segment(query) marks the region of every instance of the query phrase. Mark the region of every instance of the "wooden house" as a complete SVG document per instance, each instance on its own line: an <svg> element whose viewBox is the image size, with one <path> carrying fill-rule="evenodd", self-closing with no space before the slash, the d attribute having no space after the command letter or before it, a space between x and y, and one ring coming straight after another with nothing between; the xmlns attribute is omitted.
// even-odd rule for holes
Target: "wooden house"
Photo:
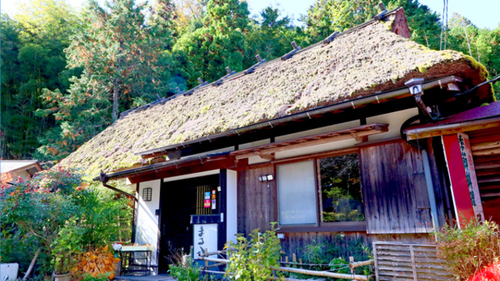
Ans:
<svg viewBox="0 0 500 281"><path fill-rule="evenodd" d="M1 185L15 183L20 179L25 180L29 179L35 175L38 172L42 170L38 160L4 160L0 160L1 168L0 167L1 175Z"/></svg>
<svg viewBox="0 0 500 281"><path fill-rule="evenodd" d="M418 243L432 243L431 231L456 218L472 201L468 189L453 193L455 182L449 178L454 171L446 167L448 153L439 134L421 135L418 127L493 101L492 89L489 83L466 94L466 91L485 81L487 76L485 68L470 57L455 51L434 51L409 40L410 33L403 9L383 12L372 20L344 32L333 34L323 41L306 48L298 46L282 58L267 62L263 60L250 69L237 73L228 70L228 75L211 84L202 84L194 89L123 113L120 119L61 162L62 166L85 167L93 177L104 171L101 178L106 185L113 185L112 181L126 178L136 189L135 242L152 244L156 251L153 262L161 272L167 269L167 257L171 248L219 249L237 233L249 234L253 229L267 230L271 222L278 222L282 247L286 254L301 254L308 244L343 233L345 241L362 239L367 244L379 241ZM460 197L466 206L457 208ZM479 181L481 190L490 188ZM473 156L475 138L471 137ZM475 205L482 204L476 195ZM484 214L489 210L485 203Z"/></svg>

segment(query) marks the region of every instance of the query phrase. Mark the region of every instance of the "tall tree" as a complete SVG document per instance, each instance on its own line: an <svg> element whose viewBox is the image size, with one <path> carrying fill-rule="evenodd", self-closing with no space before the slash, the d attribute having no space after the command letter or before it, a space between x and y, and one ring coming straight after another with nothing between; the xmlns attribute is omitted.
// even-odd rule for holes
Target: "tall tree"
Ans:
<svg viewBox="0 0 500 281"><path fill-rule="evenodd" d="M317 0L315 4L309 9L305 20L306 24L306 31L311 37L313 43L326 37L335 31L340 32L360 24L372 18L380 12L378 8L378 0ZM439 48L439 40L440 30L439 17L426 6L419 3L418 0L382 0L389 10L398 7L403 7L405 11L409 26L412 31L412 40L432 48Z"/></svg>
<svg viewBox="0 0 500 281"><path fill-rule="evenodd" d="M63 0L34 0L21 6L18 13L12 18L2 14L1 24L2 48L1 54L2 64L2 117L1 121L2 131L2 156L7 159L17 159L32 158L38 144L37 139L43 131L54 126L53 118L38 117L34 116L34 111L42 105L41 97L43 88L53 89L58 88L65 89L69 84L68 79L71 74L77 70L65 70L66 62L62 51L69 45L69 38L80 23L78 15Z"/></svg>
<svg viewBox="0 0 500 281"><path fill-rule="evenodd" d="M388 9L391 9L403 6L411 33L411 40L428 47L431 49L439 49L441 27L439 15L430 10L428 6L419 3L418 0L391 0L389 1L385 0Z"/></svg>
<svg viewBox="0 0 500 281"><path fill-rule="evenodd" d="M308 11L306 20L306 31L311 38L311 42L316 42L325 38L332 33L336 31L340 32L360 24L370 19L379 13L378 6L378 0L317 0L314 5L312 5Z"/></svg>
<svg viewBox="0 0 500 281"><path fill-rule="evenodd" d="M294 27L291 23L291 19L287 16L282 16L280 10L271 6L269 6L260 12L260 16L258 18L254 19L248 32L245 36L246 48L244 65L248 66L256 63L255 57L258 53L263 58L270 60L279 57L292 50L290 43L295 40L298 45L305 46L307 37L300 27Z"/></svg>
<svg viewBox="0 0 500 281"><path fill-rule="evenodd" d="M40 116L54 116L60 126L47 133L42 140L41 152L54 158L63 158L119 117L120 111L148 102L167 89L168 84L163 82L168 73L164 73L166 64L162 59L162 50L170 48L172 41L170 25L173 8L169 0L159 0L153 4L149 12L149 18L146 17L147 3L135 5L134 0L114 0L106 3L106 9L99 6L96 1L91 0L88 4L86 21L88 25L84 31L75 35L69 47L66 51L69 67L83 67L83 74L79 77L73 77L71 86L67 92L46 90L43 95L47 109L37 111Z"/></svg>
<svg viewBox="0 0 500 281"><path fill-rule="evenodd" d="M193 21L198 21L204 18L206 14L205 12L208 0L175 0L174 2L175 6L176 18L175 20L177 31L181 34L186 30Z"/></svg>
<svg viewBox="0 0 500 281"><path fill-rule="evenodd" d="M245 51L245 35L248 31L249 25L249 13L247 3L236 0L210 0L207 5L206 15L201 22L201 26L194 22L195 28L186 32L179 39L174 47L174 51L181 51L187 54L195 67L195 76L200 75L206 80L215 80L225 75L225 67L228 66L233 70L241 71L244 67L243 59ZM192 86L195 84L194 80L190 80L188 85Z"/></svg>

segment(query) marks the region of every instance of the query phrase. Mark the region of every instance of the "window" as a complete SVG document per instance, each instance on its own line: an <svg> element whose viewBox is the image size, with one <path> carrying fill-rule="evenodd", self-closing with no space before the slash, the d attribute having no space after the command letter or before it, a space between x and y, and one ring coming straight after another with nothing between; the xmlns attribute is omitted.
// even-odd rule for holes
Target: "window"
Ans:
<svg viewBox="0 0 500 281"><path fill-rule="evenodd" d="M333 226L354 224L365 221L360 173L360 163L358 154L343 155L286 164L277 165L276 170L277 176L278 218L280 226Z"/></svg>
<svg viewBox="0 0 500 281"><path fill-rule="evenodd" d="M319 166L321 194L322 222L335 222L358 221L364 221L363 200L362 196L360 172L359 158L358 154L349 154L345 155L319 159Z"/></svg>
<svg viewBox="0 0 500 281"><path fill-rule="evenodd" d="M143 191L143 200L146 201L152 201L152 188L144 188Z"/></svg>
<svg viewBox="0 0 500 281"><path fill-rule="evenodd" d="M278 209L280 225L313 224L317 224L316 197L315 176L314 161L301 162L282 165L277 166L278 184Z"/></svg>

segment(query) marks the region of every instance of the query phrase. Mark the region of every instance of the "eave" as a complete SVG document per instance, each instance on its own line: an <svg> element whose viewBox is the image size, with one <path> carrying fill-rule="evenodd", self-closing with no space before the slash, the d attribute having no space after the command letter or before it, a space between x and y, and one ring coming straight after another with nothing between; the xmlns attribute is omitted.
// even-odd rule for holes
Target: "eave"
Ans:
<svg viewBox="0 0 500 281"><path fill-rule="evenodd" d="M181 157L196 153L201 153L238 144L238 141L232 139L243 139L247 142L258 140L258 138L244 137L261 130L272 130L276 127L292 122L312 119L320 117L326 114L336 114L355 110L362 111L361 109L369 105L377 105L386 103L390 101L404 99L412 96L409 89L405 87L352 100L338 103L333 105L321 107L295 114L262 122L247 126L230 130L220 133L176 144L135 153L144 159L167 155L171 159L177 159ZM449 76L440 79L427 82L422 85L423 90L429 90L434 88L462 82L461 78L453 76ZM204 145L207 149L198 149ZM361 112L359 115L364 116Z"/></svg>
<svg viewBox="0 0 500 281"><path fill-rule="evenodd" d="M407 140L414 140L435 137L443 135L453 134L500 127L500 102L494 102L487 106L479 107L459 113L433 124L415 125L405 130Z"/></svg>

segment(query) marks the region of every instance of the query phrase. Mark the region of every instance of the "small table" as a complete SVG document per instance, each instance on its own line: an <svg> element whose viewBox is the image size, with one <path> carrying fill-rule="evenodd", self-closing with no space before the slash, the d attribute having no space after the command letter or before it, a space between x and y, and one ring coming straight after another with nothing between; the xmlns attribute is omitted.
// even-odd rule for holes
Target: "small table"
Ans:
<svg viewBox="0 0 500 281"><path fill-rule="evenodd" d="M128 273L140 273L137 275L150 275L152 269L151 260L151 255L154 249L152 246L122 246L120 255L121 259L121 271L124 275Z"/></svg>

